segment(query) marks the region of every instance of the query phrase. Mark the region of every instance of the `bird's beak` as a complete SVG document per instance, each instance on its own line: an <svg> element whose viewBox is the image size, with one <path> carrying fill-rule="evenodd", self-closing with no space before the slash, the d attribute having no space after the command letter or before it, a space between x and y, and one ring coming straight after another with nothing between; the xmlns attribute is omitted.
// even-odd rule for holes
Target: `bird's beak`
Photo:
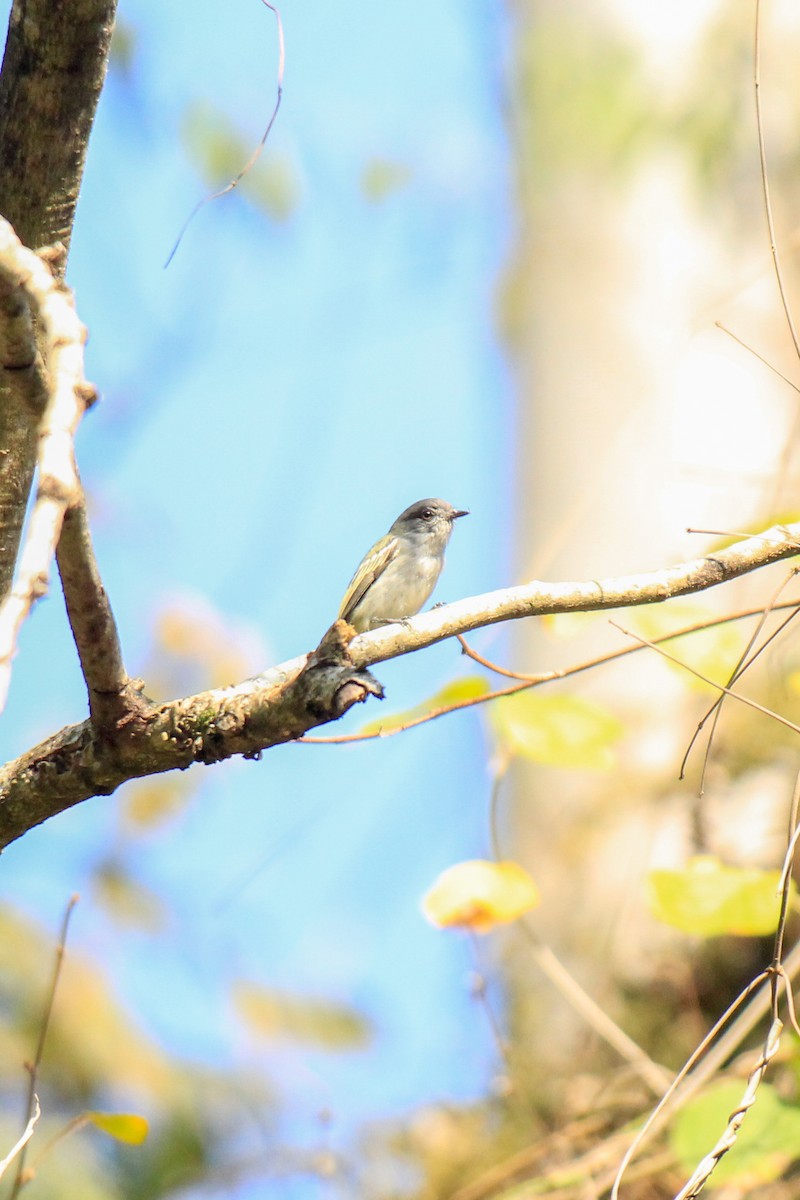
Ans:
<svg viewBox="0 0 800 1200"><path fill-rule="evenodd" d="M465 516L470 514L470 510L455 510L452 515L451 520Z"/></svg>

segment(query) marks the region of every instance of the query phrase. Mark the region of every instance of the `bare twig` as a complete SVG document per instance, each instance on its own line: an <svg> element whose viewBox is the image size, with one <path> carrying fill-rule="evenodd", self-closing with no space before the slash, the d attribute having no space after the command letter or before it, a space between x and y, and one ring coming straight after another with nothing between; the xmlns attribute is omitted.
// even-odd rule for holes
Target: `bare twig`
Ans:
<svg viewBox="0 0 800 1200"><path fill-rule="evenodd" d="M35 1126L38 1121L41 1114L41 1110L38 1098L34 1093L33 1100L33 1110L24 1130L21 1136L6 1156L0 1163L0 1179L10 1164L17 1155L20 1154L33 1134Z"/></svg>
<svg viewBox="0 0 800 1200"><path fill-rule="evenodd" d="M683 1189L675 1196L674 1200L695 1200L721 1158L733 1145L744 1117L754 1103L758 1087L764 1076L769 1063L777 1051L783 1026L779 1013L779 986L783 984L792 1026L798 1028L791 988L791 979L800 964L800 946L796 946L784 964L783 949L791 886L791 863L798 840L795 824L800 798L800 773L795 781L790 809L789 840L780 881L781 905L775 935L772 962L740 994L694 1051L624 1155L611 1191L611 1200L617 1200L621 1181L634 1155L663 1124L667 1115L685 1103L738 1046L760 1016L769 1009L770 1021L762 1053L750 1072L742 1101L731 1116L724 1132L708 1155L702 1160ZM735 1032L730 1020L747 999L755 994L754 1004L737 1019ZM704 1070L697 1070L684 1087L687 1077L704 1058ZM769 983L768 993L761 989L765 982ZM721 1036L727 1026L727 1035Z"/></svg>
<svg viewBox="0 0 800 1200"><path fill-rule="evenodd" d="M775 611L779 595L798 572L794 570L783 580L764 609L758 622L727 681L727 686L731 687L780 634L800 611L800 607L796 607L779 625L753 654L750 653L758 638L770 613ZM700 721L690 741L681 763L679 778L683 780L691 751L709 718L714 716L706 747L698 792L701 797L704 791L704 783L712 744L725 696L721 695L710 707Z"/></svg>
<svg viewBox="0 0 800 1200"><path fill-rule="evenodd" d="M610 1200L618 1200L620 1186L628 1167L634 1156L664 1124L668 1115L688 1099L688 1092L680 1086L730 1021L734 1014L755 991L762 986L769 977L769 971L765 970L755 977L732 1003L692 1053L656 1106L624 1155L611 1189Z"/></svg>
<svg viewBox="0 0 800 1200"><path fill-rule="evenodd" d="M750 1071L742 1100L731 1115L724 1131L713 1147L698 1165L690 1178L673 1200L695 1200L704 1187L720 1160L734 1145L740 1128L747 1113L756 1101L758 1088L766 1073L769 1063L778 1051L783 1025L779 1015L780 994L779 989L783 983L792 1024L797 1028L790 982L783 960L783 951L791 885L791 865L797 842L795 823L800 795L800 773L795 781L790 809L789 842L781 875L781 904L774 941L773 960L766 974L769 978L771 1021L765 1039L762 1053Z"/></svg>
<svg viewBox="0 0 800 1200"><path fill-rule="evenodd" d="M540 937L530 917L523 917L519 924L530 945L533 957L540 970L561 996L596 1035L629 1064L655 1095L659 1096L669 1086L672 1076L669 1071L652 1060L638 1044L616 1024L576 980L551 949ZM489 811L492 854L500 862L504 857L500 844L497 816L500 788L511 760L504 754L494 766Z"/></svg>
<svg viewBox="0 0 800 1200"><path fill-rule="evenodd" d="M731 1149L735 1142L740 1128L748 1111L755 1102L758 1088L766 1072L769 1063L778 1050L783 1026L781 1021L777 1019L771 1023L763 1052L750 1073L742 1100L732 1114L724 1131L713 1148L699 1164L685 1186L675 1195L675 1200L695 1200L704 1187L721 1158Z"/></svg>
<svg viewBox="0 0 800 1200"><path fill-rule="evenodd" d="M694 676L725 695L730 696L749 707L773 719L787 728L794 732L800 733L800 727L778 713L763 706L702 674L677 657L668 653L655 643L627 629L612 620L610 623L622 633L653 649L660 655L679 666Z"/></svg>
<svg viewBox="0 0 800 1200"><path fill-rule="evenodd" d="M95 392L86 382L83 371L83 346L86 333L75 312L71 294L57 282L41 257L23 246L8 223L0 217L0 276L7 285L21 289L36 314L44 341L44 357L50 381L50 395L40 424L37 459L38 487L13 586L0 606L0 710L4 707L10 681L11 665L20 629L35 600L48 589L50 568L66 508L75 500L80 491L74 462L73 437L78 423Z"/></svg>
<svg viewBox="0 0 800 1200"><path fill-rule="evenodd" d="M757 351L731 330L720 321L715 321L715 326L731 338L744 349L746 350L791 388L796 392L800 393L800 387L790 378L784 374Z"/></svg>
<svg viewBox="0 0 800 1200"><path fill-rule="evenodd" d="M797 357L800 359L800 344L784 280L779 252L777 246L766 158L766 150L761 95L761 7L760 0L756 0L755 7L754 38L754 74L753 78L760 170L764 204L770 244L770 250L784 314Z"/></svg>
<svg viewBox="0 0 800 1200"><path fill-rule="evenodd" d="M62 921L50 984L40 1024L39 1033L34 1059L29 1068L29 1085L26 1106L26 1128L38 1106L36 1095L37 1075L41 1062L64 958L66 941L70 920L79 897L74 894L67 904ZM10 1200L16 1200L24 1181L24 1169L26 1149L24 1144L20 1151L15 1179L10 1195Z"/></svg>
<svg viewBox="0 0 800 1200"><path fill-rule="evenodd" d="M599 1004L583 988L561 962L549 946L541 940L527 918L521 923L531 946L534 959L542 972L593 1031L625 1061L657 1096L670 1086L673 1077L671 1072L650 1058L640 1046L612 1020Z"/></svg>
<svg viewBox="0 0 800 1200"><path fill-rule="evenodd" d="M218 199L235 189L256 163L262 152L278 114L282 99L285 62L285 48L283 28L279 8L268 0L261 1L272 11L276 19L279 47L279 57L277 73L277 94L273 110L261 139L245 165L229 183L219 190L202 198L195 206L184 223L165 263L165 268L169 266L189 226L197 214L206 204Z"/></svg>
<svg viewBox="0 0 800 1200"><path fill-rule="evenodd" d="M517 672L502 666L483 656L469 646L466 639L458 633L457 638L462 648L462 652L474 661L495 673L508 678L535 683L543 682L541 673L534 675L527 673Z"/></svg>

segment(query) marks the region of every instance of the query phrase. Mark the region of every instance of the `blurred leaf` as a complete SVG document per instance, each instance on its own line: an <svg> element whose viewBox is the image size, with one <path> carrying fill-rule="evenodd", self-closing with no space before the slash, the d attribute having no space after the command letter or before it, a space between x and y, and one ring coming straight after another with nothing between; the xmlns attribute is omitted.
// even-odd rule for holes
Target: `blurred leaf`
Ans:
<svg viewBox="0 0 800 1200"><path fill-rule="evenodd" d="M367 162L362 172L361 183L362 192L367 200L376 203L384 201L389 196L407 186L413 177L413 172L409 165L386 159L375 158Z"/></svg>
<svg viewBox="0 0 800 1200"><path fill-rule="evenodd" d="M610 768L616 760L611 746L623 735L624 727L619 720L605 709L581 697L570 695L542 695L532 692L525 692L515 696L502 697L490 703L489 715L492 726L502 745L511 752L544 765L580 769L601 770Z"/></svg>
<svg viewBox="0 0 800 1200"><path fill-rule="evenodd" d="M143 1033L115 993L101 966L67 946L44 1054L44 1070L57 1092L77 1107L85 1108L99 1089L107 1096L134 1091L145 1094L148 1100L167 1106L187 1093L186 1069ZM23 1058L30 1055L39 1033L43 1004L54 963L55 945L52 935L45 935L35 923L5 908L0 909L0 999L4 1015L4 1035L12 1034L25 1048ZM14 1071L18 1069L19 1056L13 1060Z"/></svg>
<svg viewBox="0 0 800 1200"><path fill-rule="evenodd" d="M254 672L263 664L265 653L262 640L257 631L231 619L228 615L217 610L206 597L189 593L171 599L163 605L155 620L154 643L149 660L141 671L148 681L148 691L165 695L185 694L215 686L227 686Z"/></svg>
<svg viewBox="0 0 800 1200"><path fill-rule="evenodd" d="M539 890L526 870L514 861L497 862L482 860L471 860L456 864L441 873L422 900L421 907L424 915L431 923L440 927L459 927L486 934L498 924L511 922L530 910L539 903Z"/></svg>
<svg viewBox="0 0 800 1200"><path fill-rule="evenodd" d="M110 67L117 70L126 78L130 76L132 70L137 44L137 31L133 25L118 16L115 21L110 48L109 61Z"/></svg>
<svg viewBox="0 0 800 1200"><path fill-rule="evenodd" d="M487 680L478 676L465 676L448 683L431 697L412 709L367 723L358 732L365 735L386 732L403 727L411 721L419 719L434 711L481 697L489 693L491 689Z"/></svg>
<svg viewBox="0 0 800 1200"><path fill-rule="evenodd" d="M328 1051L342 1052L361 1049L370 1042L372 1034L371 1026L364 1016L353 1008L325 1000L314 1000L278 992L250 982L242 981L233 986L233 999L235 1007L249 1029L260 1037L273 1040L289 1039Z"/></svg>
<svg viewBox="0 0 800 1200"><path fill-rule="evenodd" d="M703 202L707 204L714 195L736 203L743 193L743 177L752 163L752 145L748 137L748 105L752 83L752 55L748 33L737 18L738 14L727 6L721 6L716 16L708 22L702 39L695 47L696 64L702 63L702 69L687 71L685 94L677 97L668 132L686 162L687 180L701 191ZM729 85L711 93L699 77L702 73L707 78L725 78Z"/></svg>
<svg viewBox="0 0 800 1200"><path fill-rule="evenodd" d="M274 152L263 161L259 160L252 171L246 191L254 203L273 221L286 222L297 208L300 198L300 190L297 178L291 163L285 156L278 156Z"/></svg>
<svg viewBox="0 0 800 1200"><path fill-rule="evenodd" d="M758 936L775 931L781 902L777 890L780 878L780 871L764 871L752 868L726 866L713 856L697 856L689 861L685 868L678 870L653 870L648 875L648 904L652 913L657 919L686 933L707 937L727 935L738 936ZM797 890L792 882L791 894L793 899Z"/></svg>
<svg viewBox="0 0 800 1200"><path fill-rule="evenodd" d="M747 642L747 635L733 621L673 639L664 645L663 649L712 681L725 685ZM718 613L709 606L681 599L668 605L649 605L636 609L631 628L649 640L654 641L684 627L713 619ZM671 670L678 673L688 686L708 694L708 686L681 666L661 658Z"/></svg>
<svg viewBox="0 0 800 1200"><path fill-rule="evenodd" d="M160 896L134 879L124 868L120 862L108 859L93 872L92 883L97 899L116 920L129 926L153 933L163 931L166 919L166 910L164 902Z"/></svg>
<svg viewBox="0 0 800 1200"><path fill-rule="evenodd" d="M142 1116L131 1113L107 1113L96 1111L90 1111L85 1114L86 1119L98 1129L118 1141L132 1145L141 1145L147 1137L149 1128L147 1120Z"/></svg>
<svg viewBox="0 0 800 1200"><path fill-rule="evenodd" d="M653 103L654 95L642 67L642 57L635 44L612 33L599 22L561 15L536 21L526 28L519 50L520 73L519 80L527 136L522 150L539 164L539 187L547 187L550 179L542 180L542 171L551 177L563 172L602 169L605 178L630 168L639 158L643 146L661 132L660 117Z"/></svg>
<svg viewBox="0 0 800 1200"><path fill-rule="evenodd" d="M772 1086L761 1082L754 1103L745 1116L732 1149L720 1161L707 1186L713 1187L736 1180L739 1187L752 1188L778 1178L790 1163L800 1156L800 1110L781 1101ZM689 1101L675 1118L670 1136L671 1147L688 1174L710 1151L722 1134L732 1113L740 1106L745 1088L745 1081L721 1082L696 1099Z"/></svg>
<svg viewBox="0 0 800 1200"><path fill-rule="evenodd" d="M607 615L600 619L597 613L589 612L567 612L563 613L547 614L540 618L541 627L556 641L568 641L580 635L593 626L597 626L599 620L603 619L607 623Z"/></svg>
<svg viewBox="0 0 800 1200"><path fill-rule="evenodd" d="M121 809L122 822L132 833L159 829L183 811L197 790L195 783L183 774L167 777L157 776L129 783L125 789Z"/></svg>
<svg viewBox="0 0 800 1200"><path fill-rule="evenodd" d="M201 102L187 108L182 125L182 138L189 157L210 189L218 190L233 180L248 162L257 146L260 135L245 138L226 114L206 103ZM298 204L299 190L295 175L288 160L276 157L273 149L268 146L236 187L273 220L286 221Z"/></svg>

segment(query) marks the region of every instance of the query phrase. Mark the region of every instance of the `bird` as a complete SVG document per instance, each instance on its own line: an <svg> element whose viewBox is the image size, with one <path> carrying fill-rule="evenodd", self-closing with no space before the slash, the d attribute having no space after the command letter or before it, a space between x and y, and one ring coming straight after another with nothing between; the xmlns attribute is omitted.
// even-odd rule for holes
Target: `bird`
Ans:
<svg viewBox="0 0 800 1200"><path fill-rule="evenodd" d="M426 498L413 503L401 513L384 536L375 543L363 558L350 582L340 605L338 616L361 633L395 622L402 622L420 611L433 591L444 565L444 553L450 538L455 520L469 514L468 510L458 510L440 498Z"/></svg>

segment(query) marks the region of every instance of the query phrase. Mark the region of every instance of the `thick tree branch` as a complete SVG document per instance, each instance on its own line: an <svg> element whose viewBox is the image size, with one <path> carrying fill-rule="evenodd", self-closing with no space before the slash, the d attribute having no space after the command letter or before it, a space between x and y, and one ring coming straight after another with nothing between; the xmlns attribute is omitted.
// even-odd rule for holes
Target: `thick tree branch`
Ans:
<svg viewBox="0 0 800 1200"><path fill-rule="evenodd" d="M73 438L75 429L94 393L83 375L83 346L86 333L75 312L71 294L54 277L42 258L23 246L8 223L0 217L0 281L9 292L20 294L35 314L44 348L49 382L49 397L39 426L36 461L40 477L14 584L0 605L0 709L4 707L18 632L32 605L47 589L51 564L66 508L80 499L81 492L74 461Z"/></svg>
<svg viewBox="0 0 800 1200"><path fill-rule="evenodd" d="M23 242L35 248L58 242L69 245L88 143L98 99L104 82L117 0L76 0L56 5L50 0L13 0L0 84L0 212L13 224Z"/></svg>
<svg viewBox="0 0 800 1200"><path fill-rule="evenodd" d="M108 597L99 574L88 525L85 500L81 493L80 500L66 511L57 550L57 560L69 619L88 692L91 719L98 731L112 729L140 711L144 701L138 688L128 677L124 667L118 631Z"/></svg>
<svg viewBox="0 0 800 1200"><path fill-rule="evenodd" d="M57 5L48 0L13 0L0 84L0 212L16 229L23 243L35 248L59 242L68 247L90 132L105 73L116 0L75 0ZM6 595L11 583L36 462L37 428L46 400L46 381L25 296L0 281L0 599ZM66 255L57 268L63 271Z"/></svg>
<svg viewBox="0 0 800 1200"><path fill-rule="evenodd" d="M39 352L27 297L22 290L0 278L0 598L6 595L12 580L36 458L37 428L47 401L47 378Z"/></svg>
<svg viewBox="0 0 800 1200"><path fill-rule="evenodd" d="M354 632L342 622L336 622L313 654L287 662L250 681L157 706L143 703L140 710L116 730L116 737L98 731L91 720L65 729L0 771L0 848L49 817L93 795L111 794L125 780L187 767L196 761L209 764L237 754L256 758L266 747L294 740L311 727L337 719L355 703L383 694L380 684L366 671L354 669L348 653L348 641Z"/></svg>
<svg viewBox="0 0 800 1200"><path fill-rule="evenodd" d="M657 572L593 582L550 584L536 582L468 599L416 617L404 625L391 626L353 638L351 629L340 621L332 627L315 653L290 660L245 683L150 707L144 704L112 733L100 733L90 721L65 729L0 770L0 846L6 845L43 820L91 796L110 793L127 780L174 769L184 769L194 762L213 763L237 754L256 758L263 749L297 739L309 730L338 718L354 704L383 692L366 667L494 622L561 612L611 609L656 602L701 591L797 554L800 549L800 524L770 530L709 556Z"/></svg>

